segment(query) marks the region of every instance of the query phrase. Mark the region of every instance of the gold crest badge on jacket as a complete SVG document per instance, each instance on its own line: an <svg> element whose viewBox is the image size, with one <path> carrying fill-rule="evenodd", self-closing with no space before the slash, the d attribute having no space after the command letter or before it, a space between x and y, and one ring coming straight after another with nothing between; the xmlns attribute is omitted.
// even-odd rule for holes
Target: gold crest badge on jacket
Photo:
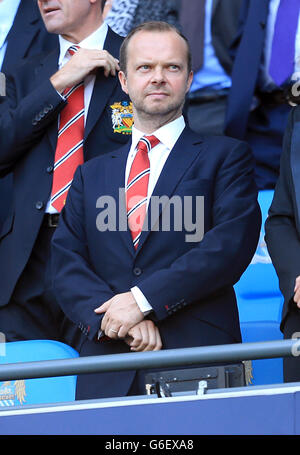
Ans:
<svg viewBox="0 0 300 455"><path fill-rule="evenodd" d="M125 134L131 134L132 130L133 120L133 114L132 103L127 101L118 101L110 106L112 110L111 114L112 122L114 133Z"/></svg>

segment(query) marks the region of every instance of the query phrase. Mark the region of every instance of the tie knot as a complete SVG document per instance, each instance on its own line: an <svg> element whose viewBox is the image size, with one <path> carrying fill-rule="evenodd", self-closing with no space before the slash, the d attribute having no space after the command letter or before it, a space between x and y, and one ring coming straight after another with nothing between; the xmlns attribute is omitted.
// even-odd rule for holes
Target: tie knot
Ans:
<svg viewBox="0 0 300 455"><path fill-rule="evenodd" d="M138 149L141 149L146 152L149 153L151 149L155 147L160 141L159 140L156 136L152 135L150 136L143 136L140 140L138 144Z"/></svg>
<svg viewBox="0 0 300 455"><path fill-rule="evenodd" d="M80 48L80 47L76 45L72 45L68 50L69 53L72 57Z"/></svg>

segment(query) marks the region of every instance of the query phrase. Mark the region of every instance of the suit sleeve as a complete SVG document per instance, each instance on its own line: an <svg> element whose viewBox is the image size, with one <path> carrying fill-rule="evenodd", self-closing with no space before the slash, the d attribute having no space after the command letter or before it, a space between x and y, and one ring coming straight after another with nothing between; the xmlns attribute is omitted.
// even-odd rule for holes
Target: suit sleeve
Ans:
<svg viewBox="0 0 300 455"><path fill-rule="evenodd" d="M236 282L249 264L254 254L258 241L261 223L261 215L257 200L257 192L253 177L253 159L247 145L240 143L227 154L227 155L220 167L215 181L212 228L205 233L203 239L186 253L174 261L169 268L158 270L137 285L153 308L157 319L161 320L170 315L169 308L177 302L184 306L206 299Z"/></svg>
<svg viewBox="0 0 300 455"><path fill-rule="evenodd" d="M279 279L280 288L285 300L284 313L285 314L289 306L293 304L293 300L295 281L296 277L300 274L300 241L296 222L297 216L297 207L295 207L293 202L295 198L290 162L291 142L293 130L296 126L294 115L296 113L292 111L289 120L284 140L284 145L281 158L280 173L275 190L273 199L265 226L265 237L268 249L274 266Z"/></svg>
<svg viewBox="0 0 300 455"><path fill-rule="evenodd" d="M25 83L25 81L16 82L14 76L7 76L6 83L6 95L0 106L0 175L1 177L10 172L15 163L37 143L50 124L57 119L59 113L64 106L66 102L56 91L52 85L49 79L43 81L29 93L23 96L20 95L21 88ZM16 73L21 80L22 69L26 67L21 65ZM25 73L27 78L30 77L27 69Z"/></svg>
<svg viewBox="0 0 300 455"><path fill-rule="evenodd" d="M57 300L62 309L69 319L75 323L78 327L83 328L88 337L92 339L96 336L100 327L100 321L102 317L93 312L95 309L115 295L111 289L94 271L89 259L85 229L85 217L83 197L84 189L80 166L76 172L70 189L68 195L65 207L62 211L60 217L59 226L54 235L52 241L52 259L51 263L52 269L53 285Z"/></svg>

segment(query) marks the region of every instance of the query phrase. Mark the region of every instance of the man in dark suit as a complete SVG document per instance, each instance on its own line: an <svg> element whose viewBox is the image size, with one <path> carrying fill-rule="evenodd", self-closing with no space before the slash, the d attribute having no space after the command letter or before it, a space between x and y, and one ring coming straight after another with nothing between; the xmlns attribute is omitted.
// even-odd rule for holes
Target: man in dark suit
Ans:
<svg viewBox="0 0 300 455"><path fill-rule="evenodd" d="M183 32L188 38L191 46L194 76L194 80L187 97L186 109L190 127L196 132L207 134L223 134L226 108L228 95L231 84L232 58L229 49L237 31L241 0L181 0L180 16L181 28Z"/></svg>
<svg viewBox="0 0 300 455"><path fill-rule="evenodd" d="M273 263L279 278L279 285L284 298L281 327L285 339L290 339L294 336L298 339L300 330L300 301L299 292L300 258L300 221L299 217L300 195L299 171L300 167L299 153L300 141L300 108L296 107L290 115L284 141L284 146L281 158L280 173L275 190L274 197L269 212L265 227L267 246ZM300 380L300 369L299 352L293 356L284 358L284 381L289 382L295 382Z"/></svg>
<svg viewBox="0 0 300 455"><path fill-rule="evenodd" d="M12 171L14 180L13 205L0 233L0 331L5 334L7 341L41 338L60 339L61 314L51 291L51 282L48 268L50 243L75 168L78 163L111 151L128 141L130 130L130 107L127 96L123 93L115 75L118 68L118 55L122 39L103 23L101 13L101 0L66 0L54 1L38 0L39 8L48 31L59 36L59 47L47 55L30 59L16 71L7 75L7 96L0 109L0 171L2 176ZM56 198L58 190L63 190L61 200ZM62 181L68 176L67 185Z"/></svg>
<svg viewBox="0 0 300 455"><path fill-rule="evenodd" d="M229 138L199 136L186 127L182 113L185 96L191 84L192 76L187 42L170 23L150 22L136 28L126 38L120 52L120 80L124 91L129 94L133 104L134 120L131 146L126 145L117 152L90 161L78 169L52 243L53 284L57 298L63 310L86 337L79 352L81 356L119 353L146 350L178 348L241 342L238 314L233 286L250 262L257 244L260 226L260 213L257 203L257 194L253 179L252 156L246 144ZM143 372L128 371L91 375L79 375L77 385L77 399L143 393Z"/></svg>
<svg viewBox="0 0 300 455"><path fill-rule="evenodd" d="M21 63L26 58L50 52L58 43L58 39L56 35L49 34L45 27L38 9L37 3L30 0L19 0L12 5L7 3L6 8L14 9L14 4L17 9L14 17L11 17L12 23L7 24L8 32L4 39L1 49L4 54L0 53L0 71L5 74ZM12 174L0 179L0 193L1 197L0 210L0 227L1 227L7 215L12 202ZM4 100L0 93L0 103ZM2 5L0 5L0 19L1 17L1 9Z"/></svg>
<svg viewBox="0 0 300 455"><path fill-rule="evenodd" d="M232 73L232 84L229 96L226 117L225 131L226 135L247 141L252 148L256 162L256 182L259 189L274 188L278 177L283 137L292 103L290 88L292 75L299 71L298 60L297 37L300 31L298 22L300 6L298 0L244 0L238 34L233 46L234 62ZM282 68L287 69L287 74L282 76L277 74Z"/></svg>

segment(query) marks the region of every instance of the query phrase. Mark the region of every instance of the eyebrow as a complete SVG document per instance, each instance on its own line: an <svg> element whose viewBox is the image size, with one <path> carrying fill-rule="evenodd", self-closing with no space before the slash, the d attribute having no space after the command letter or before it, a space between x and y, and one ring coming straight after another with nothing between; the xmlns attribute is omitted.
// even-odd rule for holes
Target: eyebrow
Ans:
<svg viewBox="0 0 300 455"><path fill-rule="evenodd" d="M183 67L184 65L184 64L181 60L180 62L178 61L171 60L169 61L162 62L163 66L170 66L174 65L176 66ZM135 66L140 67L138 66L148 65L150 66L157 63L149 60L141 60L137 62L136 62Z"/></svg>

